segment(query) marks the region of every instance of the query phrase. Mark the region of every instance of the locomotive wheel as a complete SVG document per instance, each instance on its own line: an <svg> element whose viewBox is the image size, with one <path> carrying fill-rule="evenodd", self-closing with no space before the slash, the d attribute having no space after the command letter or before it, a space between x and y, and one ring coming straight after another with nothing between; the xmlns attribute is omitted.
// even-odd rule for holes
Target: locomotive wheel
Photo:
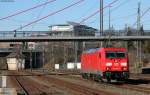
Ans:
<svg viewBox="0 0 150 95"><path fill-rule="evenodd" d="M95 81L99 82L98 75L94 74L94 81Z"/></svg>
<svg viewBox="0 0 150 95"><path fill-rule="evenodd" d="M90 74L89 78L91 79L89 80L94 80L94 74Z"/></svg>
<svg viewBox="0 0 150 95"><path fill-rule="evenodd" d="M107 81L108 83L111 82L111 78L107 78Z"/></svg>
<svg viewBox="0 0 150 95"><path fill-rule="evenodd" d="M111 82L111 72L106 72L106 78L107 82Z"/></svg>
<svg viewBox="0 0 150 95"><path fill-rule="evenodd" d="M82 78L84 79L88 79L89 78L87 73L82 73Z"/></svg>
<svg viewBox="0 0 150 95"><path fill-rule="evenodd" d="M94 81L98 81L97 82L101 81L102 82L103 81L101 76L100 75L96 75L95 73L94 77Z"/></svg>
<svg viewBox="0 0 150 95"><path fill-rule="evenodd" d="M100 82L102 82L103 84L104 81L101 77Z"/></svg>
<svg viewBox="0 0 150 95"><path fill-rule="evenodd" d="M82 73L82 78L85 79L85 75L86 74Z"/></svg>

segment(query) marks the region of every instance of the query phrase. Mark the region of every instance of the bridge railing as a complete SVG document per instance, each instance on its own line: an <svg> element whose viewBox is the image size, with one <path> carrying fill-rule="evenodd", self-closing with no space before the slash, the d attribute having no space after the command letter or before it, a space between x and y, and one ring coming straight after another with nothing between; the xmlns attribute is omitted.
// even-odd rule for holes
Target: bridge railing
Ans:
<svg viewBox="0 0 150 95"><path fill-rule="evenodd" d="M47 36L58 37L62 37L60 36L64 37L77 36L86 36L84 37L89 36L111 36L109 37L114 36L138 36L137 32L132 32L128 33L122 30L117 30L119 31L108 32L110 31L104 31L103 33L97 32L82 32L84 31L80 32L82 31L74 32L70 31L58 32L54 31L56 32L44 31L19 31L13 32L15 31L0 31L0 37L4 38L15 37L36 37ZM150 36L150 32L148 31L146 32L145 32L141 35L144 36Z"/></svg>

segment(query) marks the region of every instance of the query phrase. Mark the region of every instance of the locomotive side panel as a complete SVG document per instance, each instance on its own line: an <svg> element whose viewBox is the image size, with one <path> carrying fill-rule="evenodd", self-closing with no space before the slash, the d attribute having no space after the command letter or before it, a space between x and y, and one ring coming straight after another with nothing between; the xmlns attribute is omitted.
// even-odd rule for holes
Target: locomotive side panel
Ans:
<svg viewBox="0 0 150 95"><path fill-rule="evenodd" d="M99 64L100 60L98 54L99 53L93 53L91 54L82 54L81 58L81 60L82 58L81 63L82 72L95 73L99 70L100 70L100 62Z"/></svg>

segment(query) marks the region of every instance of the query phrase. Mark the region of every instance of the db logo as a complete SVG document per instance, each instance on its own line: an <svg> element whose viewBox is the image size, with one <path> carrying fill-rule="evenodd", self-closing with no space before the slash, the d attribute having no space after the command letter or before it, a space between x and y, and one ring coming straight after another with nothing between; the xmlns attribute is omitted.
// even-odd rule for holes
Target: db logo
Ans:
<svg viewBox="0 0 150 95"><path fill-rule="evenodd" d="M118 66L119 64L120 63L116 62L115 61L114 66Z"/></svg>

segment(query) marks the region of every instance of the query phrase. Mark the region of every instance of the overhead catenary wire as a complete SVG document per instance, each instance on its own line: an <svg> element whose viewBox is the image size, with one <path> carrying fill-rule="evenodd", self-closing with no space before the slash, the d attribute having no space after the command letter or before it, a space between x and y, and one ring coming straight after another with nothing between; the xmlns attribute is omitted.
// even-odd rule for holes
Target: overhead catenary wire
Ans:
<svg viewBox="0 0 150 95"><path fill-rule="evenodd" d="M117 6L115 7L111 6L109 7L114 7L109 11L113 12L120 8L121 7L129 2L131 0L125 0L125 1L121 3ZM105 14L105 15L109 14L109 12ZM118 19L118 18L117 17L117 19Z"/></svg>
<svg viewBox="0 0 150 95"><path fill-rule="evenodd" d="M89 13L87 12L93 11L91 10L95 7L95 3L98 1L94 2L93 3L89 8L85 9L84 8L84 12L82 12L81 16L76 19L77 20L83 19L81 18L85 16Z"/></svg>
<svg viewBox="0 0 150 95"><path fill-rule="evenodd" d="M0 20L4 20L18 15L26 12L37 8L48 4L53 2L57 0L49 0L49 1L35 6L27 9L25 10L19 11L13 14L9 15L5 17L0 18Z"/></svg>
<svg viewBox="0 0 150 95"><path fill-rule="evenodd" d="M102 9L101 9L100 9L96 11L92 14L84 19L80 21L80 24L84 23L86 21L100 12ZM110 3L106 6L103 8L104 9L110 6L120 0L114 0L114 1Z"/></svg>
<svg viewBox="0 0 150 95"><path fill-rule="evenodd" d="M132 0L125 0L125 1L121 3L117 6L111 9L111 12L117 10L118 9L129 2L130 1Z"/></svg>
<svg viewBox="0 0 150 95"><path fill-rule="evenodd" d="M45 4L42 9L40 11L36 18L36 19L40 18L40 17L46 6ZM31 31L34 29L35 25L35 23L32 27ZM47 1L49 0L45 0Z"/></svg>
<svg viewBox="0 0 150 95"><path fill-rule="evenodd" d="M125 0L125 1L121 3L117 6L111 9L111 12L115 11L130 1L131 0ZM121 19L133 16L133 14L131 15L126 16L122 17L119 17L119 19ZM97 21L97 18L92 21L88 22L88 24L89 24L93 23ZM113 20L118 20L118 18L114 19L110 19ZM108 13L105 13L107 14L104 14L105 17ZM134 15L136 15L135 13Z"/></svg>
<svg viewBox="0 0 150 95"><path fill-rule="evenodd" d="M137 15L136 14L136 13L132 14L126 16L114 18L111 19L111 21L118 21L130 18ZM97 18L92 21L86 23L91 24L97 21ZM107 22L108 22L108 20L104 20Z"/></svg>
<svg viewBox="0 0 150 95"><path fill-rule="evenodd" d="M40 21L49 17L50 16L54 15L60 12L70 8L76 5L81 3L82 2L86 0L80 0L76 2L63 8L49 14L39 19L33 21L25 25L14 30L15 31L19 30L31 25Z"/></svg>
<svg viewBox="0 0 150 95"><path fill-rule="evenodd" d="M150 10L150 7L148 8L144 11L140 17L141 18L145 16ZM133 28L137 23L136 21L133 25Z"/></svg>

